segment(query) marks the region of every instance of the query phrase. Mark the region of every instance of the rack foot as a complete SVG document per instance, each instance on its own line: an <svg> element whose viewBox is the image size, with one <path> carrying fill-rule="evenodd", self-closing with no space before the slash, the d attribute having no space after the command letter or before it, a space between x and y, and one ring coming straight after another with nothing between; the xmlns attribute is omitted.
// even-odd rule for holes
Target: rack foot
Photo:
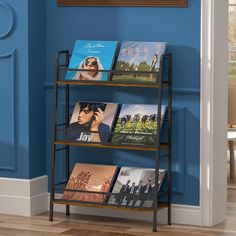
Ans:
<svg viewBox="0 0 236 236"><path fill-rule="evenodd" d="M66 208L66 215L69 216L70 214L70 206L67 205Z"/></svg>
<svg viewBox="0 0 236 236"><path fill-rule="evenodd" d="M171 206L169 204L168 209L168 225L171 225Z"/></svg>
<svg viewBox="0 0 236 236"><path fill-rule="evenodd" d="M157 232L157 224L154 223L153 226L153 232Z"/></svg>
<svg viewBox="0 0 236 236"><path fill-rule="evenodd" d="M154 211L153 212L153 232L157 232L157 204L155 204L156 206Z"/></svg>
<svg viewBox="0 0 236 236"><path fill-rule="evenodd" d="M53 204L50 204L50 208L49 217L49 221L53 221Z"/></svg>

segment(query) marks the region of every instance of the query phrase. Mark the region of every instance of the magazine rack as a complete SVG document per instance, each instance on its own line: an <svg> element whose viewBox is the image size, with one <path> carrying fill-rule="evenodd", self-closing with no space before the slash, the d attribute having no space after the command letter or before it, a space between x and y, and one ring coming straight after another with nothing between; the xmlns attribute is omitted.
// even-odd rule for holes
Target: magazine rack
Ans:
<svg viewBox="0 0 236 236"><path fill-rule="evenodd" d="M164 208L167 208L168 214L168 224L171 224L171 168L172 148L171 144L172 134L172 54L166 54L161 58L160 69L159 73L156 73L156 83L127 83L111 81L94 81L68 80L60 79L60 75L61 71L68 71L69 59L70 58L69 51L59 51L56 57L56 75L54 87L54 101L52 151L51 168L50 197L50 207L49 220L53 221L53 204L61 204L66 205L66 214L70 215L70 205L84 206L89 207L101 207L130 210L145 211L153 211L153 231L157 231L157 211ZM165 131L167 135L167 140L162 144L160 140L160 126L158 125L156 137L156 144L151 146L127 145L107 143L97 143L81 142L66 140L65 135L67 129L69 125L70 113L69 115L70 92L70 86L87 86L121 87L140 87L148 89L156 89L157 93L157 112L158 116L157 121L160 125L161 117L161 109L163 93L165 89L168 99L168 107L165 119L167 124L167 127ZM154 153L155 157L155 179L154 196L152 200L153 203L151 207L128 207L121 205L114 205L106 203L93 203L89 202L60 199L56 197L55 192L58 190L64 190L69 179L70 147L72 146L76 146L98 148L102 148L149 151ZM55 165L57 153L64 150L66 154L65 158L66 174L66 183L55 183L56 166ZM167 155L163 155L168 158L168 164L166 173L167 185L166 191L162 192L158 192L159 171L161 152L163 150L167 151ZM59 95L62 87L65 92L64 100L65 102L64 123L58 123L58 111L57 111ZM105 196L116 195L116 193L98 192L66 189L66 191L79 192L86 192L86 194L102 194ZM103 73L107 73L111 75L115 73L121 73L114 70L102 70ZM166 200L163 204L159 200L159 196L164 195L166 196ZM122 73L145 73L142 71L138 71L126 72L122 71ZM144 72L147 73L154 73L152 72ZM82 71L79 69L75 71Z"/></svg>

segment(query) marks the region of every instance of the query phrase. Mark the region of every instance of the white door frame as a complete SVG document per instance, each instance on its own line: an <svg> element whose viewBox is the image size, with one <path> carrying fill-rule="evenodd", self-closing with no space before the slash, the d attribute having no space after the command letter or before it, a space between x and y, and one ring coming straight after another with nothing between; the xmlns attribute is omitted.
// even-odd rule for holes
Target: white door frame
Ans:
<svg viewBox="0 0 236 236"><path fill-rule="evenodd" d="M223 221L226 217L227 189L227 162L226 158L227 150L226 131L227 119L228 89L227 84L228 48L228 0L201 0L201 99L200 132L200 199L201 225L206 226L211 226Z"/></svg>

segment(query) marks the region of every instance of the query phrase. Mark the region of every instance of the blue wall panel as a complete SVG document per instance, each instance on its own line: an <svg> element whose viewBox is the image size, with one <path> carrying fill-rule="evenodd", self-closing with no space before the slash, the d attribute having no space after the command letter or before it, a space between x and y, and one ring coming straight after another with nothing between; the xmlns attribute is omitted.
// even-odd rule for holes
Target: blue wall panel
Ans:
<svg viewBox="0 0 236 236"><path fill-rule="evenodd" d="M44 91L45 69L45 31L45 1L23 0L8 0L0 1L0 79L1 83L0 88L0 107L1 111L0 122L0 176L27 179L37 177L45 174L44 117Z"/></svg>
<svg viewBox="0 0 236 236"><path fill-rule="evenodd" d="M6 177L23 178L29 178L29 129L28 125L29 121L28 112L28 0L24 0L20 1L16 0L8 0L6 1L0 1L0 16L1 20L0 33L0 77L1 83L0 87L1 101L0 105L1 115L1 124L0 131L1 135L0 146L0 176ZM10 55L6 57L1 55Z"/></svg>
<svg viewBox="0 0 236 236"><path fill-rule="evenodd" d="M16 55L15 51L5 54L0 55L0 78L6 78L1 80L0 93L0 107L1 111L0 122L0 149L2 153L0 160L0 170L7 170L14 171L16 170L17 162L17 120L16 97L16 91L17 87L15 73L16 59Z"/></svg>
<svg viewBox="0 0 236 236"><path fill-rule="evenodd" d="M57 7L54 0L46 1L46 81L45 86L46 96L46 171L50 175L50 148L52 109L53 101L54 60L57 50L68 49L72 50L76 39L118 40L163 41L168 43L168 52L173 53L173 84L174 90L173 105L174 109L173 116L173 178L173 203L199 205L199 138L200 128L199 121L200 111L199 107L200 83L200 0L189 0L189 8L161 8L139 7ZM93 163L152 167L154 163L154 155L150 153L81 148L72 148L72 158L71 169L76 161ZM73 88L74 100L92 100L125 103L156 103L156 92L143 89L122 89L90 88ZM63 180L63 174L57 176L58 181ZM58 163L59 170L63 169L63 164Z"/></svg>

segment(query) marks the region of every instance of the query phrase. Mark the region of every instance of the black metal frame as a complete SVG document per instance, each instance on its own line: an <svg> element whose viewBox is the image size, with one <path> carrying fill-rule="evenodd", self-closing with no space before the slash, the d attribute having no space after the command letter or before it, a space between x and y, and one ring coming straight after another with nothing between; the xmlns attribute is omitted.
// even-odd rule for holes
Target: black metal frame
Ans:
<svg viewBox="0 0 236 236"><path fill-rule="evenodd" d="M69 60L70 56L68 51L59 51L56 57L56 66L54 90L54 101L53 124L51 171L50 196L50 205L49 220L53 221L53 204L62 204L66 205L66 215L70 215L70 205L75 205L99 207L103 206L119 208L128 208L124 206L105 203L96 203L55 199L55 168L56 154L58 151L65 150L66 154L66 183L69 179L70 146L87 146L103 148L115 148L133 150L143 150L155 152L156 159L155 164L155 186L154 193L153 204L151 208L141 207L128 207L129 209L142 210L149 210L153 211L153 231L157 232L157 212L159 208L159 196L167 193L167 202L164 206L168 208L168 224L171 225L171 182L172 184L171 175L172 145L172 54L165 54L161 59L161 64L159 73L156 73L156 83L149 84L139 83L132 84L109 81L102 82L100 81L61 81L59 73L62 67L64 70L68 70ZM116 145L108 144L94 143L59 141L57 139L57 127L63 125L66 130L68 128L70 115L69 113L70 91L70 85L101 86L117 86L142 87L158 89L157 98L158 109L157 112L158 116L157 123L158 121L156 144L152 146ZM160 139L161 110L163 88L168 89L168 133L168 140L167 144L161 146ZM167 172L168 186L167 192L159 193L158 189L160 160L161 156L161 150L167 148L168 150L168 168ZM60 84L65 85L65 100L66 104L65 111L65 123L61 124L57 124L58 89ZM166 58L168 62L168 69L167 67L168 75L167 74L168 79L165 83L162 78L162 72L163 62ZM66 191L94 193L91 191L85 191L66 189ZM96 194L115 195L114 193L100 192L96 192ZM64 56L65 64L61 64L60 61L62 56ZM118 71L110 70L106 70L107 73L115 73ZM148 73L141 71L127 72L130 73ZM56 148L57 145L65 145L61 148ZM80 71L81 69L75 70Z"/></svg>

